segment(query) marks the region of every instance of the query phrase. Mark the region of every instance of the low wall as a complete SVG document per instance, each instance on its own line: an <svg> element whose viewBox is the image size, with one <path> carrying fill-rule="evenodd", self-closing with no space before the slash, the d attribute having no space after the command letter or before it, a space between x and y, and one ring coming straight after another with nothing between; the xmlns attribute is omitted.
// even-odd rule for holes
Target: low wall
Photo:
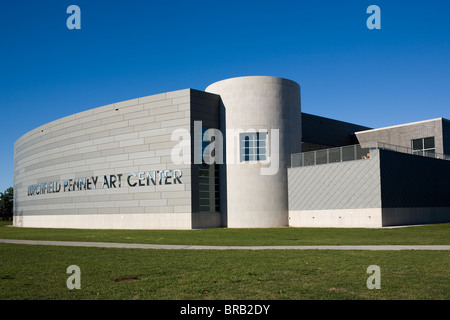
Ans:
<svg viewBox="0 0 450 320"><path fill-rule="evenodd" d="M350 161L288 169L289 201L289 225L295 227L379 227L450 222L450 161L401 153L387 150L371 150L370 159Z"/></svg>
<svg viewBox="0 0 450 320"><path fill-rule="evenodd" d="M382 227L381 212L381 196L379 162L379 154L375 149L369 159L349 161L288 169L289 226L297 227Z"/></svg>

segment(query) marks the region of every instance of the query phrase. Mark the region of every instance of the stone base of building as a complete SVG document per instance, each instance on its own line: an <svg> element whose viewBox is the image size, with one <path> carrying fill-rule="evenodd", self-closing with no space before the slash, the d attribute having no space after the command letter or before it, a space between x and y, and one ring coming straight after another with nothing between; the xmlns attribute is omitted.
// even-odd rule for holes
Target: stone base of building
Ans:
<svg viewBox="0 0 450 320"><path fill-rule="evenodd" d="M192 224L191 213L174 213L170 214L166 213L162 214L150 213L132 213L128 214L93 214L71 215L27 215L14 217L14 226L23 227L46 228L62 228L85 229L192 229Z"/></svg>
<svg viewBox="0 0 450 320"><path fill-rule="evenodd" d="M341 209L319 210L312 210L290 211L289 214L289 227L327 227L350 228L378 228L382 227L382 219L381 208L367 208L363 209Z"/></svg>

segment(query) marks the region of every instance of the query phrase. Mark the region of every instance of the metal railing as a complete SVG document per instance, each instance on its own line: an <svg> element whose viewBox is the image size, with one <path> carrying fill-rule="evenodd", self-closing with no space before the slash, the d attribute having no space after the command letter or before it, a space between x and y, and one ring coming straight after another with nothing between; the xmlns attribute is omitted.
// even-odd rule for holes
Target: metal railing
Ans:
<svg viewBox="0 0 450 320"><path fill-rule="evenodd" d="M364 144L364 148L359 144L313 151L293 154L291 156L291 167L297 167L324 164L347 161L370 159L371 151L381 149L410 154L446 160L450 160L450 155L441 154L433 152L413 150L412 148L405 147L388 144L386 143L377 142L372 144Z"/></svg>
<svg viewBox="0 0 450 320"><path fill-rule="evenodd" d="M380 142L378 142L377 145L377 149L391 150L392 151L410 154L433 158L446 160L450 160L450 155L443 154L434 152L433 151L417 150L412 149L412 148L394 145Z"/></svg>

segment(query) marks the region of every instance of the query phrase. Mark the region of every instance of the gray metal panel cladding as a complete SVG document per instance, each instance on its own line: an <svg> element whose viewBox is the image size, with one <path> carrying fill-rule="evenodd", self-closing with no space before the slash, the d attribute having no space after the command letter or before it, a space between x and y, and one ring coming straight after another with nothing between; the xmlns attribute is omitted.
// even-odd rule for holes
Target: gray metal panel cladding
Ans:
<svg viewBox="0 0 450 320"><path fill-rule="evenodd" d="M288 184L289 210L317 210L336 209L371 208L381 208L381 202L380 175L379 166L379 158L376 154L373 158L366 160L359 160L344 162L288 169Z"/></svg>
<svg viewBox="0 0 450 320"><path fill-rule="evenodd" d="M382 203L384 208L419 207L450 207L450 161L430 158L420 156L394 152L380 149L381 186L382 194Z"/></svg>

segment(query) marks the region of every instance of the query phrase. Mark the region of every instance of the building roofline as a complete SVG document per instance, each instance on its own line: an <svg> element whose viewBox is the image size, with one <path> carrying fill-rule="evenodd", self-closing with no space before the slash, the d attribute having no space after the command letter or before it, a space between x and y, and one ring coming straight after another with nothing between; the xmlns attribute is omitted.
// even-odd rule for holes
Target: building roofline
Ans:
<svg viewBox="0 0 450 320"><path fill-rule="evenodd" d="M363 131L372 130L371 128L364 125L357 124L352 122L345 121L331 118L317 115L306 112L301 111L302 116L303 114L307 114L305 115L315 117L317 118L320 118L331 121L340 123L347 124L354 126L363 127L368 128L368 129Z"/></svg>
<svg viewBox="0 0 450 320"><path fill-rule="evenodd" d="M439 117L441 118L436 118L432 119L424 120L408 123L390 126L366 130L355 132L355 134L368 132L372 132L376 131L389 129L413 125L429 122L435 121L439 121L446 120L445 118Z"/></svg>

